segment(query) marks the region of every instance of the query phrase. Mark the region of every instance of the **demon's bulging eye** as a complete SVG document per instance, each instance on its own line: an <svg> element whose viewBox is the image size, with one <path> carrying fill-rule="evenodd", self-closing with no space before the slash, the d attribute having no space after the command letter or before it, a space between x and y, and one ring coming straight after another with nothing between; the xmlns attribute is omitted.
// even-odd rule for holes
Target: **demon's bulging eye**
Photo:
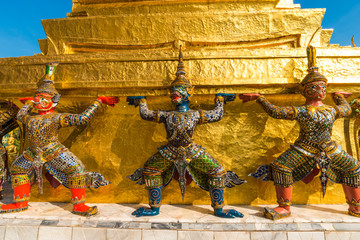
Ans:
<svg viewBox="0 0 360 240"><path fill-rule="evenodd" d="M177 87L172 87L172 92L176 92L175 91L182 93L186 92L186 87L180 86L175 86Z"/></svg>

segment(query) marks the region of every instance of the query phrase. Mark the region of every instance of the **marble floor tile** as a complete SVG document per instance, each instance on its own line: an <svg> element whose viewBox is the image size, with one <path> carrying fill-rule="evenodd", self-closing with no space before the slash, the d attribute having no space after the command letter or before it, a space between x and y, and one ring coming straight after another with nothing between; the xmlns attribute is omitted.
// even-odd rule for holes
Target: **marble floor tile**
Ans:
<svg viewBox="0 0 360 240"><path fill-rule="evenodd" d="M271 227L269 227L273 224L265 223L254 223L255 229L255 230L260 231L267 231L271 230ZM248 224L250 223L245 223Z"/></svg>
<svg viewBox="0 0 360 240"><path fill-rule="evenodd" d="M273 220L268 219L264 217L264 207L275 207L275 205L260 205L258 206L250 206L249 211L249 215L245 215L244 217L244 221L247 223L273 223Z"/></svg>
<svg viewBox="0 0 360 240"><path fill-rule="evenodd" d="M168 230L177 230L182 229L182 223L174 222L176 223L172 222L168 222L170 223L151 223L151 229L157 229L161 230L159 229Z"/></svg>
<svg viewBox="0 0 360 240"><path fill-rule="evenodd" d="M138 230L120 229L107 229L107 240L141 240L142 236L142 230Z"/></svg>
<svg viewBox="0 0 360 240"><path fill-rule="evenodd" d="M320 225L322 228L323 229L326 231L335 231L333 224L334 223L320 223Z"/></svg>
<svg viewBox="0 0 360 240"><path fill-rule="evenodd" d="M167 215L169 215L173 218L175 218L178 222L185 223L194 223L199 219L209 214L213 214L211 210L205 207L205 208L201 206L178 205L172 205L171 207L168 205L166 205L162 207L161 211L163 212L167 212Z"/></svg>
<svg viewBox="0 0 360 240"><path fill-rule="evenodd" d="M298 229L301 231L309 231L313 230L313 226L312 223L297 223Z"/></svg>
<svg viewBox="0 0 360 240"><path fill-rule="evenodd" d="M5 215L0 215L0 223L1 226L11 225L13 221L14 223L15 219L16 218L1 218L2 217ZM11 217L9 213L9 216L7 213L6 217Z"/></svg>
<svg viewBox="0 0 360 240"><path fill-rule="evenodd" d="M41 219L24 219L19 218L15 219L11 222L6 225L14 225L31 226L40 226L40 224L41 224L43 220Z"/></svg>
<svg viewBox="0 0 360 240"><path fill-rule="evenodd" d="M297 205L292 207L292 215L297 218L296 219L298 223L300 218L311 222L343 222L343 219L347 217L344 213L346 209L346 205Z"/></svg>
<svg viewBox="0 0 360 240"><path fill-rule="evenodd" d="M146 223L139 223L139 227L137 228L144 229L150 229L152 225L153 224L149 223L145 222Z"/></svg>
<svg viewBox="0 0 360 240"><path fill-rule="evenodd" d="M326 232L325 235L325 239L328 240L359 240L360 238L360 232Z"/></svg>
<svg viewBox="0 0 360 240"><path fill-rule="evenodd" d="M182 223L182 229L185 230L211 230L211 228L212 224L200 223Z"/></svg>
<svg viewBox="0 0 360 240"><path fill-rule="evenodd" d="M243 221L243 219L241 218L224 218L218 217L214 215L207 215L197 220L197 223L226 223L231 224L242 223Z"/></svg>
<svg viewBox="0 0 360 240"><path fill-rule="evenodd" d="M360 223L360 218L352 216L347 214L347 211L344 211L344 215L343 213L341 216L343 222L347 222Z"/></svg>
<svg viewBox="0 0 360 240"><path fill-rule="evenodd" d="M232 208L237 210L247 215L252 215L256 214L260 212L263 212L263 208L258 206L241 205L227 205L226 208Z"/></svg>
<svg viewBox="0 0 360 240"><path fill-rule="evenodd" d="M96 227L97 228L116 228L117 222L111 221L98 221Z"/></svg>
<svg viewBox="0 0 360 240"><path fill-rule="evenodd" d="M276 220L275 222L279 224L287 224L292 223L296 224L295 221L295 219L299 220L296 222L310 222L308 221L302 221L302 219L296 216L297 215L292 213L289 217L281 219Z"/></svg>
<svg viewBox="0 0 360 240"><path fill-rule="evenodd" d="M39 215L42 219L51 220L55 220L71 218L72 219L78 219L81 217L80 216L72 214L71 212L72 208L72 204L68 203L58 203L36 202L31 202L29 205L29 209L26 211L18 213L17 214L16 218L26 218L30 219L35 217L35 216L39 217Z"/></svg>
<svg viewBox="0 0 360 240"><path fill-rule="evenodd" d="M214 238L214 232L208 231L178 231L178 240L213 240Z"/></svg>
<svg viewBox="0 0 360 240"><path fill-rule="evenodd" d="M37 240L38 238L38 234L39 226L7 226L6 229L5 236L5 240L20 240L24 239L29 240Z"/></svg>
<svg viewBox="0 0 360 240"><path fill-rule="evenodd" d="M288 239L291 240L324 240L325 238L324 232L288 232Z"/></svg>
<svg viewBox="0 0 360 240"><path fill-rule="evenodd" d="M79 227L83 226L84 222L83 220L59 220L57 226L62 227Z"/></svg>
<svg viewBox="0 0 360 240"><path fill-rule="evenodd" d="M141 207L148 208L149 208L149 206L144 204L118 204L117 203L118 207L120 207L124 214L124 216L130 217L130 220L128 221L139 222L147 222L153 217L136 217L132 215L132 212ZM161 218L162 211L162 207L158 216L160 216L161 219L162 217ZM156 216L152 216L155 217L157 217Z"/></svg>
<svg viewBox="0 0 360 240"><path fill-rule="evenodd" d="M147 219L144 221L148 222L153 223L163 223L174 222L178 222L176 218L171 217L170 215L165 212L161 212L160 210L160 214L155 216L149 217L139 217L142 219Z"/></svg>
<svg viewBox="0 0 360 240"><path fill-rule="evenodd" d="M272 224L268 224L270 225L270 229L273 231L298 231L299 229L298 230L298 225L295 223L278 223L276 220L276 223Z"/></svg>
<svg viewBox="0 0 360 240"><path fill-rule="evenodd" d="M196 208L202 213L204 215L197 217L196 223L239 223L245 221L243 220L245 219L236 217L237 218L223 218L215 216L213 208L209 205L199 205L195 206L192 206L193 209ZM244 212L243 210L245 209L241 208L240 210L239 206L226 206L224 209L224 211L226 211L230 209L234 209L240 212Z"/></svg>
<svg viewBox="0 0 360 240"><path fill-rule="evenodd" d="M59 222L59 220L46 220L46 219L42 221L40 225L41 226L57 226Z"/></svg>
<svg viewBox="0 0 360 240"><path fill-rule="evenodd" d="M72 240L106 240L107 238L107 229L99 228L82 228L74 227L72 233Z"/></svg>
<svg viewBox="0 0 360 240"><path fill-rule="evenodd" d="M176 230L143 230L142 233L142 240L177 240L178 238L177 234L178 234Z"/></svg>
<svg viewBox="0 0 360 240"><path fill-rule="evenodd" d="M39 229L38 236L38 240L50 240L48 239L55 240L71 240L72 238L72 228L70 227L56 227L40 226Z"/></svg>
<svg viewBox="0 0 360 240"><path fill-rule="evenodd" d="M111 221L120 219L123 221L132 221L133 217L130 212L124 212L124 209L118 204L97 204L98 210L98 214L94 217L98 220L102 220Z"/></svg>
<svg viewBox="0 0 360 240"><path fill-rule="evenodd" d="M333 223L333 226L336 231L360 231L360 224L356 223Z"/></svg>
<svg viewBox="0 0 360 240"><path fill-rule="evenodd" d="M251 232L251 240L288 240L286 232Z"/></svg>
<svg viewBox="0 0 360 240"><path fill-rule="evenodd" d="M98 223L96 220L92 220L91 218L87 220L84 220L82 226L83 227L96 227Z"/></svg>
<svg viewBox="0 0 360 240"><path fill-rule="evenodd" d="M215 224L211 224L209 229L207 230L216 231L223 231L224 226L223 225L225 224L213 223ZM233 226L232 224L231 226Z"/></svg>
<svg viewBox="0 0 360 240"><path fill-rule="evenodd" d="M260 222L256 219L258 218L262 219L266 219L262 216L250 215L252 216L247 216L244 218L244 222L247 223L255 223L262 224L262 222ZM267 219L267 220L270 224L271 221Z"/></svg>
<svg viewBox="0 0 360 240"><path fill-rule="evenodd" d="M250 232L214 232L214 240L250 240Z"/></svg>
<svg viewBox="0 0 360 240"><path fill-rule="evenodd" d="M6 227L4 226L0 226L0 240L1 240L5 239L5 235Z"/></svg>

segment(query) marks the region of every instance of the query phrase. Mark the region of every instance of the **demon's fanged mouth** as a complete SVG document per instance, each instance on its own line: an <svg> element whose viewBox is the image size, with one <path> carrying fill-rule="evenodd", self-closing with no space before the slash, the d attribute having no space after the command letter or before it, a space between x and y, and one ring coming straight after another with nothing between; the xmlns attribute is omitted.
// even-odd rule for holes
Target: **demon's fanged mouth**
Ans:
<svg viewBox="0 0 360 240"><path fill-rule="evenodd" d="M182 95L178 92L176 91L171 94L171 98L173 102L180 102L181 98L182 100Z"/></svg>

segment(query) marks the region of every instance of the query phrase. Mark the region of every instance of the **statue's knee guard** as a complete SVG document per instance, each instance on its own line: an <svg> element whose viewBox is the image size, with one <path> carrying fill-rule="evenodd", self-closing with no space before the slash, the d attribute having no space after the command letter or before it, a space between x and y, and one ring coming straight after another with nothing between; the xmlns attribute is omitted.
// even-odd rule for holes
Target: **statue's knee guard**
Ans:
<svg viewBox="0 0 360 240"><path fill-rule="evenodd" d="M291 169L277 162L273 162L270 166L271 166L273 180L275 185L287 188L287 187L291 187L293 184L293 177Z"/></svg>
<svg viewBox="0 0 360 240"><path fill-rule="evenodd" d="M79 175L77 176L72 176L68 178L69 183L68 186L70 189L72 194L71 203L75 205L85 203L85 195L86 177L83 175Z"/></svg>
<svg viewBox="0 0 360 240"><path fill-rule="evenodd" d="M26 174L12 174L11 177L12 187L15 188L21 185L27 184L30 183L30 180L28 175Z"/></svg>
<svg viewBox="0 0 360 240"><path fill-rule="evenodd" d="M209 188L225 188L225 182L226 172L221 165L220 167L215 168L210 172L207 173L208 177Z"/></svg>
<svg viewBox="0 0 360 240"><path fill-rule="evenodd" d="M18 175L13 175L11 176L12 186L14 190L13 201L16 203L24 202L29 201L30 195L30 180L27 174L16 174Z"/></svg>
<svg viewBox="0 0 360 240"><path fill-rule="evenodd" d="M151 169L145 168L144 168L143 172L143 176L145 181L146 189L150 190L151 189L162 187L163 187L163 180L162 173L159 171Z"/></svg>
<svg viewBox="0 0 360 240"><path fill-rule="evenodd" d="M71 189L84 189L86 186L86 177L83 173L82 175L73 175L68 177L68 187Z"/></svg>

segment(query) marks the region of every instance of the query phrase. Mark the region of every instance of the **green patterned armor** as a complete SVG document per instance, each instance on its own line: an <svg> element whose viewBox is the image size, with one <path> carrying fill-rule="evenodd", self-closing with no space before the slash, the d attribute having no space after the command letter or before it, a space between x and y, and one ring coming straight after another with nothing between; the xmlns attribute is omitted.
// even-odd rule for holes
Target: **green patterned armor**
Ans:
<svg viewBox="0 0 360 240"><path fill-rule="evenodd" d="M351 115L351 109L348 103L341 94L335 94L333 99L337 106L331 106L325 105L318 107L307 105L296 107L280 107L272 105L265 97L259 97L257 101L261 104L265 111L272 117L280 119L295 120L299 123L300 127L299 137L291 147L277 158L270 166L266 165L260 167L257 173L252 174L252 176L266 180L273 180L275 185L286 187L290 187L293 183L304 179L313 169L317 164L326 175L326 179L322 179L324 195L327 179L337 183L344 184L353 187L359 187L360 183L360 166L356 159L345 152L336 142L331 139L333 125L335 120L339 118ZM269 174L260 175L266 172Z"/></svg>

